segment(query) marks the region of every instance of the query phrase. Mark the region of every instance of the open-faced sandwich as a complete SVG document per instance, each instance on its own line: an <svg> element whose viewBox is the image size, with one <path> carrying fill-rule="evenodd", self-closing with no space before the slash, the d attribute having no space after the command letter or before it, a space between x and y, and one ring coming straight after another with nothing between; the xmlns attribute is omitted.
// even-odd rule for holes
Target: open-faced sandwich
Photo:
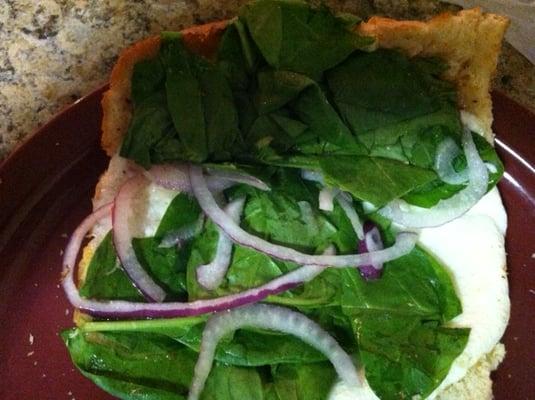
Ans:
<svg viewBox="0 0 535 400"><path fill-rule="evenodd" d="M77 368L100 387L121 399L236 399L491 399L490 373L505 356L500 340L508 321L509 305L504 246L506 216L496 185L504 170L492 146L490 86L507 20L476 9L441 15L425 23L374 18L362 23L355 15L336 15L325 8L314 9L299 1L257 1L246 5L238 18L146 39L125 50L115 66L103 103L102 145L112 160L96 188L92 212L74 233L65 251L63 285L75 312L76 327L61 334ZM92 238L84 249L76 274L77 257L87 234Z"/></svg>

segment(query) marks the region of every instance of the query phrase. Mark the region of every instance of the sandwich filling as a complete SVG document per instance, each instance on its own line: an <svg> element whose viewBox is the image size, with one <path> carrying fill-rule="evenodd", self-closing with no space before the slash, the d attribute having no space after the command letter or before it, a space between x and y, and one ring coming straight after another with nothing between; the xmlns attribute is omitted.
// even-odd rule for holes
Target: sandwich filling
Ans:
<svg viewBox="0 0 535 400"><path fill-rule="evenodd" d="M120 153L112 159L96 211L74 234L64 260L64 287L73 305L96 319L62 334L77 368L101 387L120 398L258 399L433 398L460 378L498 343L507 323L509 310L503 241L506 225L505 213L495 186L504 169L493 147L480 134L475 118L458 111L455 86L440 78L446 67L439 59L409 58L394 50L376 50L373 39L357 34L358 18L309 7L301 2L263 1L250 3L226 29L214 59L207 59L188 51L179 33L163 33L159 54L134 66L131 97L134 111ZM86 248L78 286L73 281L74 262L82 240L91 227L96 238Z"/></svg>

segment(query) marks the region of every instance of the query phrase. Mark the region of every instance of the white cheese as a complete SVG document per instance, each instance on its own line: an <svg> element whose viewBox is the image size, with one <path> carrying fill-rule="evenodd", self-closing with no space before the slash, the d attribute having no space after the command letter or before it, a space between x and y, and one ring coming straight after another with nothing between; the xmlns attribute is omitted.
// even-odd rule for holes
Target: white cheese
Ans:
<svg viewBox="0 0 535 400"><path fill-rule="evenodd" d="M465 215L443 226L421 230L418 243L439 259L451 274L463 307L463 313L450 322L449 326L460 327L470 327L471 331L467 345L463 352L454 362L445 380L428 398L433 399L446 387L462 379L473 365L483 356L491 351L501 338L508 323L510 306L508 294L508 286L505 268L505 259L504 236L507 222L504 208L498 190L494 189L483 198ZM347 400L352 399L367 400L378 399L367 385L359 390L351 390L338 383L331 393L330 400Z"/></svg>

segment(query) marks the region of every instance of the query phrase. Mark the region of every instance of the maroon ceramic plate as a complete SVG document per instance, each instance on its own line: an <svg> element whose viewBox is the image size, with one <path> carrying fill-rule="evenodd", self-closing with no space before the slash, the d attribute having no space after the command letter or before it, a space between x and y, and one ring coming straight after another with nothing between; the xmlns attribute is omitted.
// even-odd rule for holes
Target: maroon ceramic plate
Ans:
<svg viewBox="0 0 535 400"><path fill-rule="evenodd" d="M101 116L100 103L103 87L71 106L42 128L0 165L0 400L39 399L99 400L112 399L74 369L58 333L63 328L71 326L72 311L59 286L61 255L69 234L89 211L93 188L108 161L98 146ZM494 392L498 400L533 399L535 391L535 319L533 315L535 302L535 116L502 95L494 94L497 146L508 171L500 186L509 215L507 242L510 289L512 304L511 321L504 340L508 351L506 359L494 376L495 381Z"/></svg>

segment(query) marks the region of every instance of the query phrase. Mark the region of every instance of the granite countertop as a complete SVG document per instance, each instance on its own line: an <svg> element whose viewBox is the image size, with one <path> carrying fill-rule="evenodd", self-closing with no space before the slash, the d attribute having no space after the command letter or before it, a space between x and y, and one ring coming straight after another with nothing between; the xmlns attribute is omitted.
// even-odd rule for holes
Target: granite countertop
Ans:
<svg viewBox="0 0 535 400"><path fill-rule="evenodd" d="M235 15L243 0L44 0L37 2L33 0L2 0L0 4L0 116L0 160L6 156L17 144L61 109L105 82L120 50L136 40L164 30L178 30L189 25L225 18ZM356 13L364 17L374 14L379 14L402 18L426 18L444 10L456 10L455 6L442 4L434 0L327 0L327 4L338 10ZM494 86L526 106L535 111L535 68L509 45L505 44Z"/></svg>

